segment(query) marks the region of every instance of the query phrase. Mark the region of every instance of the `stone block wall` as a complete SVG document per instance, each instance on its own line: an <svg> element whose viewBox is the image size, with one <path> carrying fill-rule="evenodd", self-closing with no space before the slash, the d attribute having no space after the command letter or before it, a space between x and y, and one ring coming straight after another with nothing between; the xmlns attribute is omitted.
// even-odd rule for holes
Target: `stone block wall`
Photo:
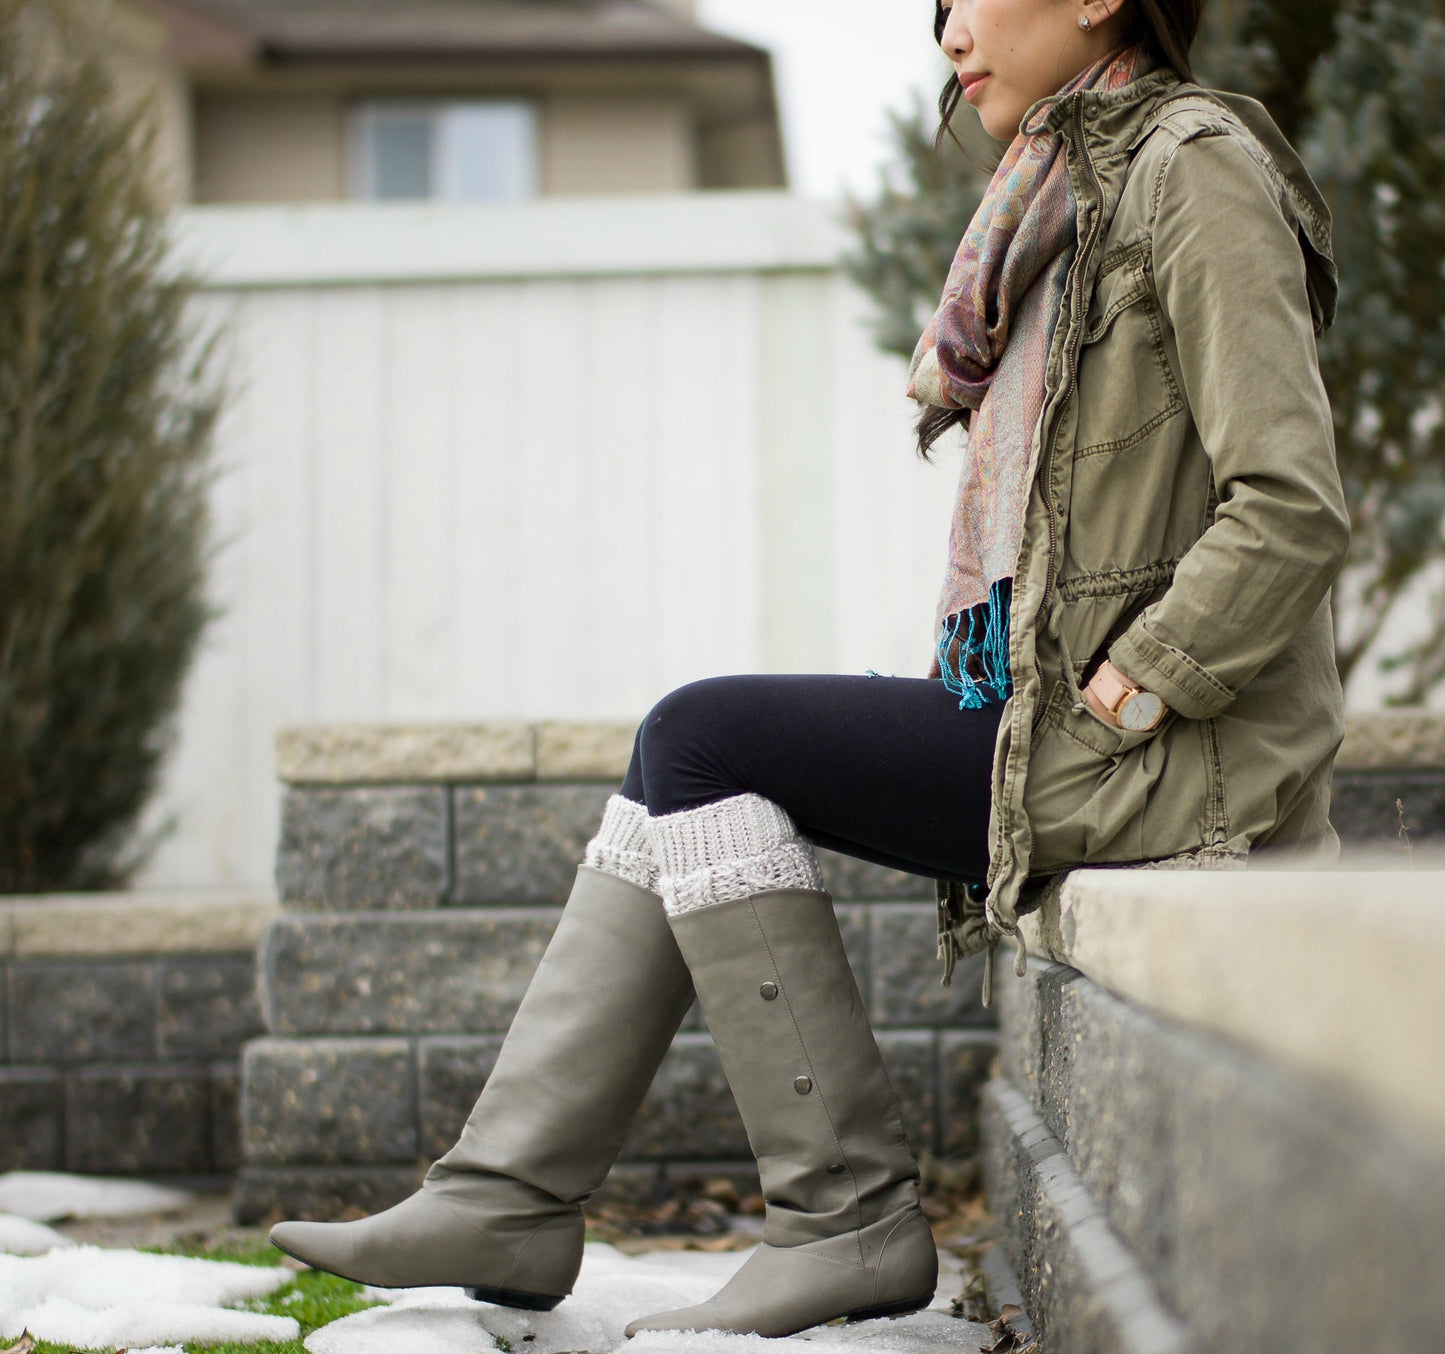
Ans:
<svg viewBox="0 0 1445 1354"><path fill-rule="evenodd" d="M1438 1277L1445 1246L1445 986L1445 869L1434 867L1206 876L1144 871L1078 871L1025 924L1033 955L1025 981L1002 981L1000 1066L982 1095L986 1184L1044 1354L1228 1354L1241 1349L1309 1350L1312 1354L1401 1354L1439 1346L1445 1303Z"/></svg>
<svg viewBox="0 0 1445 1354"><path fill-rule="evenodd" d="M323 1216L390 1203L413 1188L422 1165L450 1145L472 1104L556 921L584 847L627 765L633 725L512 722L464 726L322 726L283 731L276 747L284 798L276 877L285 914L270 927L260 951L258 980L267 1035L248 1045L243 1065L243 1157L237 1208L246 1219L277 1212ZM824 870L838 905L843 936L918 1152L961 1157L977 1150L977 1100L996 1047L994 1019L979 1003L979 961L961 967L948 990L938 983L931 882L825 853ZM746 1143L712 1045L694 1013L674 1044L613 1175L617 1187L705 1169L750 1169ZM1399 797L1418 843L1445 836L1436 800L1445 790L1445 735L1422 741L1419 721L1382 716L1353 723L1337 776L1335 814L1345 839L1395 849Z"/></svg>
<svg viewBox="0 0 1445 1354"><path fill-rule="evenodd" d="M276 907L270 894L180 897L168 895L122 894L0 900L0 1170L64 1170L87 1174L206 1176L232 1173L239 1165L239 1063L241 1046L262 1028L255 993L254 946Z"/></svg>
<svg viewBox="0 0 1445 1354"><path fill-rule="evenodd" d="M621 725L495 724L468 728L329 728L288 731L278 739L278 762L285 787L276 879L285 914L270 925L260 950L258 980L267 1035L249 1044L244 1055L244 1157L236 1208L247 1219L278 1211L322 1217L390 1202L413 1188L423 1165L450 1146L471 1108L560 913L586 842L624 771L634 730ZM980 964L963 965L947 990L939 985L932 882L824 852L823 864L852 963L902 1103L914 1150L950 1158L977 1151L977 1095L996 1049L993 1018L979 1005ZM748 1146L711 1041L694 1009L666 1059L613 1172L612 1188L653 1188L673 1174L752 1171Z"/></svg>

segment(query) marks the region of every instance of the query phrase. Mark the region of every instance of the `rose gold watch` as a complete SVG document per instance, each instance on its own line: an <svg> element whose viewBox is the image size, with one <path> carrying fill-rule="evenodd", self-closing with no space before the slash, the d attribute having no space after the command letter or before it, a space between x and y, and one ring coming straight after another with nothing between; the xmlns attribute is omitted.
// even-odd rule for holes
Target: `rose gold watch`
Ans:
<svg viewBox="0 0 1445 1354"><path fill-rule="evenodd" d="M1088 687L1099 700L1116 726L1129 731L1141 732L1154 729L1162 720L1168 709L1161 697L1133 683L1116 667L1106 660L1095 673Z"/></svg>

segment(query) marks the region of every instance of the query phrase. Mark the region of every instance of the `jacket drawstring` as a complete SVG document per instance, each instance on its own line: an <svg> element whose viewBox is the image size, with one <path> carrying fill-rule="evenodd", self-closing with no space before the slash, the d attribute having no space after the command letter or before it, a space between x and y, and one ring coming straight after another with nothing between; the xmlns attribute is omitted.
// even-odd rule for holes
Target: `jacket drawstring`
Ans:
<svg viewBox="0 0 1445 1354"><path fill-rule="evenodd" d="M994 964L998 942L996 939L985 951L981 996L981 1004L984 1009L990 1009L992 1005ZM1026 943L1021 932L1014 932L1013 937L1016 947L1014 970L1016 977L1021 979L1026 976L1028 955Z"/></svg>

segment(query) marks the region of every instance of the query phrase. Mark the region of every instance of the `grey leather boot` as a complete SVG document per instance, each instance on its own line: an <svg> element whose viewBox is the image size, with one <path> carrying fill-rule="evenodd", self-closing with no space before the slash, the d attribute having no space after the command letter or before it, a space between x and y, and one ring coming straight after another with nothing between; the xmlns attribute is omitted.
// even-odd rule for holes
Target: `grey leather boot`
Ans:
<svg viewBox="0 0 1445 1354"><path fill-rule="evenodd" d="M584 1229L581 1202L601 1183L693 997L691 981L656 894L608 873L581 866L563 916L524 996L490 1076L456 1145L434 1164L417 1194L372 1217L344 1223L282 1222L272 1229L271 1240L278 1248L318 1269L382 1287L462 1286L479 1300L548 1311L570 1292L581 1263Z"/></svg>
<svg viewBox="0 0 1445 1354"><path fill-rule="evenodd" d="M927 1306L935 1292L938 1252L918 1202L918 1169L906 1141L896 1101L845 954L829 895L809 890L778 890L670 916L757 1160L767 1207L762 1244L727 1285L708 1303L642 1318L627 1327L628 1336L647 1329L716 1330L780 1337L841 1316L850 1320L903 1314Z"/></svg>

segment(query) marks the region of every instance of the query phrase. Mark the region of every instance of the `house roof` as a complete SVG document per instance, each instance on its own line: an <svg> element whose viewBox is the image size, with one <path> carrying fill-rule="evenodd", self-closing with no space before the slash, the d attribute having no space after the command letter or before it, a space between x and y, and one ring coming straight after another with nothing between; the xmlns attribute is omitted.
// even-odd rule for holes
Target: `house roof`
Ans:
<svg viewBox="0 0 1445 1354"><path fill-rule="evenodd" d="M717 33L647 0L172 0L140 0L146 7L170 17L179 59L209 60L226 55L280 63L322 63L363 61L577 61L585 59L767 61L764 50Z"/></svg>

